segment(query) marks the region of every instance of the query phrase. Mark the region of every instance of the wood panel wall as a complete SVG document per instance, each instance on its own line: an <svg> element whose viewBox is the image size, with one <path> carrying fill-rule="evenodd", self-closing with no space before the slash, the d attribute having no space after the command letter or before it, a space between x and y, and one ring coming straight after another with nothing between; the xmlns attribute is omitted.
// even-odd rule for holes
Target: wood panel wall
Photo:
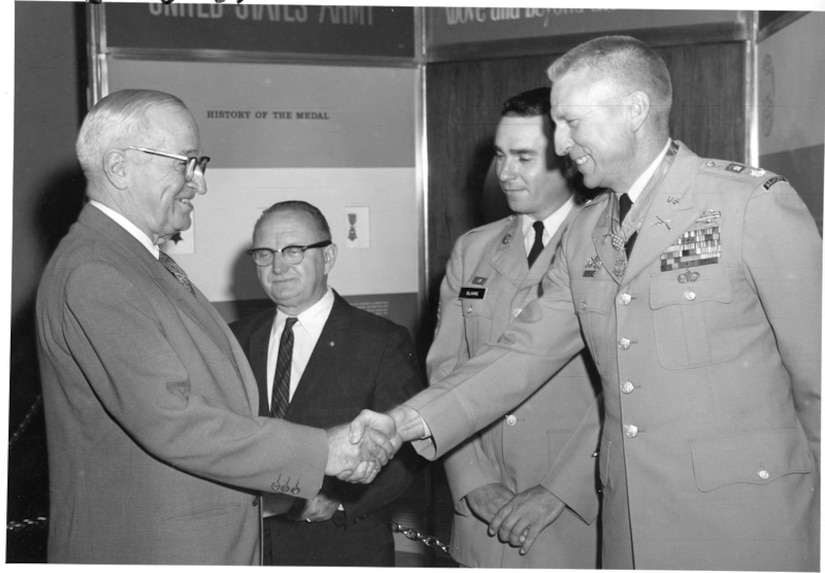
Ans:
<svg viewBox="0 0 825 573"><path fill-rule="evenodd" d="M428 64L426 71L428 170L428 255L427 316L422 317L424 345L429 344L434 326L439 286L454 242L464 231L505 215L507 211L494 182L487 177L493 156L492 142L502 102L520 91L548 84L544 70L559 53ZM674 103L671 121L671 134L700 155L723 158L743 162L746 157L746 107L745 103L746 53L744 42L720 42L716 43L656 47L670 69L674 88Z"/></svg>

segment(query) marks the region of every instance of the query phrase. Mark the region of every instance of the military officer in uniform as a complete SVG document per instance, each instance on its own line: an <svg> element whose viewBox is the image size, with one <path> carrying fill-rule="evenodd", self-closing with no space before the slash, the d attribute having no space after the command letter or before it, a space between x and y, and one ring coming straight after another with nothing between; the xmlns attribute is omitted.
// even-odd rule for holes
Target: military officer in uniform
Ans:
<svg viewBox="0 0 825 573"><path fill-rule="evenodd" d="M547 477L595 397L599 377L591 381L584 356L577 356L559 373L555 383L547 385L450 454L443 463L455 506L449 552L460 565L475 567L597 568L598 561L597 530L598 498L595 485L595 458L588 458L590 463L581 475L572 475L570 482L549 486ZM583 206L565 172L564 161L553 153L549 87L542 87L521 93L505 101L495 136L495 174L513 215L474 229L458 238L441 285L439 323L427 360L429 383L436 383L476 353L484 343L496 340L522 308L539 295L541 280L553 260L561 235ZM523 520L539 537L529 553L488 536L488 524L497 514ZM565 501L562 515L557 517L544 509L558 499ZM577 483L588 478L593 486L582 491ZM599 446L596 438L589 446L591 454Z"/></svg>
<svg viewBox="0 0 825 573"><path fill-rule="evenodd" d="M821 238L809 211L785 177L735 162L701 158L669 135L668 120L672 98L669 72L660 57L645 44L628 36L607 36L584 42L554 62L549 68L556 152L573 160L588 186L610 189L587 205L563 238L556 262L545 278L544 296L527 306L503 336L441 381L391 411L402 439L417 439L416 448L431 459L447 452L535 391L586 344L601 373L604 401L604 424L598 459L602 494L603 568L727 570L819 570L819 496L821 317ZM515 544L527 537L518 523L501 523ZM582 435L599 430L595 413L583 426Z"/></svg>

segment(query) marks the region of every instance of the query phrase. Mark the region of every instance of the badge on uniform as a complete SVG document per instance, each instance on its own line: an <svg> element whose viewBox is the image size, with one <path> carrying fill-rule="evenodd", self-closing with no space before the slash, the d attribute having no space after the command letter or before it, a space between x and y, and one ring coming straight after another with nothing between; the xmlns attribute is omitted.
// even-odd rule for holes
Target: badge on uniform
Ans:
<svg viewBox="0 0 825 573"><path fill-rule="evenodd" d="M462 287L459 292L459 299L484 299L486 295L486 288L476 288Z"/></svg>
<svg viewBox="0 0 825 573"><path fill-rule="evenodd" d="M706 210L698 217L694 226L680 237L660 255L660 268L662 272L718 263L721 253L721 237L719 223L721 212L716 210Z"/></svg>
<svg viewBox="0 0 825 573"><path fill-rule="evenodd" d="M598 256L594 257L590 257L587 262L583 274L583 278L594 278L598 271L601 264L600 260Z"/></svg>
<svg viewBox="0 0 825 573"><path fill-rule="evenodd" d="M472 278L471 284L476 285L484 286L486 283L488 279L485 277L476 276Z"/></svg>

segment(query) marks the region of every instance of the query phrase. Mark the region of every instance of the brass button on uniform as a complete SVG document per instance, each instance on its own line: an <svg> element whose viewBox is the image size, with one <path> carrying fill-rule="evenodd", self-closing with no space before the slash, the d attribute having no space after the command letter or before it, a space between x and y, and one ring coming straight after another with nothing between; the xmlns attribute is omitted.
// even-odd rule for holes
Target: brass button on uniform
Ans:
<svg viewBox="0 0 825 573"><path fill-rule="evenodd" d="M627 293L622 293L618 298L619 304L626 306L630 304L632 299L631 295Z"/></svg>
<svg viewBox="0 0 825 573"><path fill-rule="evenodd" d="M683 297L689 301L693 301L696 297L696 293L692 291L685 291L684 295L685 296Z"/></svg>
<svg viewBox="0 0 825 573"><path fill-rule="evenodd" d="M624 425L624 430L625 436L629 438L636 438L639 432L638 427L634 425Z"/></svg>
<svg viewBox="0 0 825 573"><path fill-rule="evenodd" d="M629 394L633 392L635 388L634 384L631 381L627 380L622 383L621 388L621 392L624 394Z"/></svg>
<svg viewBox="0 0 825 573"><path fill-rule="evenodd" d="M522 309L520 308L516 308L513 312L514 319L515 318L517 318L520 314L522 311Z"/></svg>
<svg viewBox="0 0 825 573"><path fill-rule="evenodd" d="M511 426L511 427L516 425L517 423L517 418L515 415L509 414L505 416L505 421L506 425Z"/></svg>
<svg viewBox="0 0 825 573"><path fill-rule="evenodd" d="M584 300L582 300L579 306L582 311L586 310L588 306L586 301Z"/></svg>
<svg viewBox="0 0 825 573"><path fill-rule="evenodd" d="M619 339L618 343L619 347L623 350L627 350L630 346L632 342L628 339L623 337L623 338Z"/></svg>
<svg viewBox="0 0 825 573"><path fill-rule="evenodd" d="M763 469L758 472L758 475L761 479L766 480L770 477L770 473L766 470Z"/></svg>

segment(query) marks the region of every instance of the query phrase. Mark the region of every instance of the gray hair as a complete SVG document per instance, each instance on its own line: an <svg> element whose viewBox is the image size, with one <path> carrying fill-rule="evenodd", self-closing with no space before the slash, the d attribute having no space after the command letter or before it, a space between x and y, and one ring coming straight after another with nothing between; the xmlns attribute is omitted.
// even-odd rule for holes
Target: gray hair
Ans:
<svg viewBox="0 0 825 573"><path fill-rule="evenodd" d="M672 86L669 72L662 58L644 42L629 36L612 35L595 38L576 46L554 61L547 70L547 74L551 81L555 81L567 73L588 70L592 70L632 91L640 90L648 94L651 99L652 117L657 127L667 130L669 116L672 104Z"/></svg>
<svg viewBox="0 0 825 573"><path fill-rule="evenodd" d="M154 90L136 89L119 90L108 95L97 102L85 117L79 132L76 143L76 153L81 166L87 178L91 177L101 165L100 161L104 153L111 148L135 143L151 134L151 130L146 119L146 111L151 107L165 105L179 107L188 111L186 105L178 98L170 94Z"/></svg>

